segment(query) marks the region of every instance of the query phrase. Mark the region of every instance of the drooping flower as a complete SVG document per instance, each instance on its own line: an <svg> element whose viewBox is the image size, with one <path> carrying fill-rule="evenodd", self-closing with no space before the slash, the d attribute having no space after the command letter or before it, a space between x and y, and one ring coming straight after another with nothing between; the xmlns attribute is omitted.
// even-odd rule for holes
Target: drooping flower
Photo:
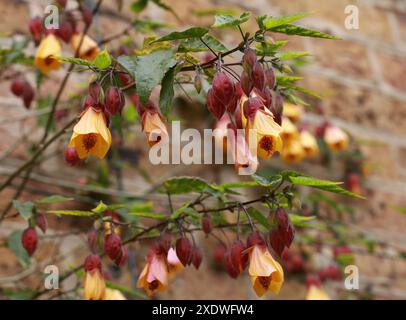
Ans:
<svg viewBox="0 0 406 320"><path fill-rule="evenodd" d="M167 258L168 268L170 278L173 275L184 268L183 264L182 264L177 255L175 250L171 247L168 251Z"/></svg>
<svg viewBox="0 0 406 320"><path fill-rule="evenodd" d="M114 289L106 288L105 293L103 300L127 300L123 294L122 295L121 291Z"/></svg>
<svg viewBox="0 0 406 320"><path fill-rule="evenodd" d="M285 102L283 106L283 116L289 118L291 122L296 123L299 121L302 115L303 111L303 107L299 105L295 105L288 102Z"/></svg>
<svg viewBox="0 0 406 320"><path fill-rule="evenodd" d="M84 264L84 268L86 273L85 277L84 292L85 299L90 300L101 300L105 297L106 287L103 275L101 269L101 263L100 258L96 255L89 255L85 260Z"/></svg>
<svg viewBox="0 0 406 320"><path fill-rule="evenodd" d="M324 139L329 148L333 151L341 151L347 149L349 141L349 138L347 134L340 128L336 126L330 124L325 128L324 135Z"/></svg>
<svg viewBox="0 0 406 320"><path fill-rule="evenodd" d="M68 147L74 147L76 150L80 159L86 158L91 155L95 155L101 159L105 157L111 145L111 133L106 123L106 119L103 112L90 107L85 110L80 119L73 129L73 133Z"/></svg>
<svg viewBox="0 0 406 320"><path fill-rule="evenodd" d="M96 57L100 50L96 42L91 38L87 35L84 35L80 33L74 33L71 38L70 43L70 44L72 48L75 52L78 51L78 57L79 57L86 60L91 61ZM81 42L82 36L83 37L82 44ZM79 47L80 44L80 49Z"/></svg>
<svg viewBox="0 0 406 320"><path fill-rule="evenodd" d="M163 251L158 248L153 247L147 257L147 263L144 268L139 277L137 283L137 288L144 288L148 295L150 296L154 295L157 291L163 291L167 288L168 284L168 266L166 256Z"/></svg>
<svg viewBox="0 0 406 320"><path fill-rule="evenodd" d="M161 114L156 110L150 109L152 108L147 108L142 114L141 118L142 130L146 135L148 140L148 144L152 147L153 146L161 141L164 143L168 142L169 137L165 123L163 122L163 118Z"/></svg>
<svg viewBox="0 0 406 320"><path fill-rule="evenodd" d="M286 143L293 140L297 138L299 133L298 129L294 123L288 118L287 117L283 117L282 120L282 128L281 137L284 143Z"/></svg>
<svg viewBox="0 0 406 320"><path fill-rule="evenodd" d="M244 135L241 131L244 130L238 130L234 135L230 135L228 140L230 147L231 145L231 150L235 168L240 174L250 174L254 173L257 169L258 165L258 160L256 155L251 151L249 146ZM255 134L252 135L255 136L250 138L254 140L256 139ZM255 150L255 148L251 148Z"/></svg>
<svg viewBox="0 0 406 320"><path fill-rule="evenodd" d="M284 279L284 273L280 264L274 260L268 249L264 240L258 233L252 233L247 240L247 251L249 255L249 268L248 270L253 288L256 294L260 297L268 291L278 294L283 283Z"/></svg>
<svg viewBox="0 0 406 320"><path fill-rule="evenodd" d="M328 294L319 286L315 285L310 285L307 291L306 298L306 300L330 300L330 298Z"/></svg>
<svg viewBox="0 0 406 320"><path fill-rule="evenodd" d="M284 162L289 163L297 163L301 161L304 157L305 156L305 152L303 148L299 139L295 139L283 144L282 158Z"/></svg>
<svg viewBox="0 0 406 320"><path fill-rule="evenodd" d="M61 46L59 42L56 37L52 34L48 34L41 42L36 52L34 63L43 74L47 74L51 70L56 70L60 68L60 63L57 57L61 56Z"/></svg>
<svg viewBox="0 0 406 320"><path fill-rule="evenodd" d="M307 157L314 157L318 155L319 153L319 149L316 138L315 138L308 130L304 129L300 131L300 142L305 153L306 158Z"/></svg>

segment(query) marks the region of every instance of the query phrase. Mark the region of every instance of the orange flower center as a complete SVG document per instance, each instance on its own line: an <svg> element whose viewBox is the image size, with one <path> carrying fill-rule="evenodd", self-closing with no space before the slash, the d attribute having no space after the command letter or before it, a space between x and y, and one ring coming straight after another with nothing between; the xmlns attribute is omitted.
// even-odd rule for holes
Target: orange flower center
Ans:
<svg viewBox="0 0 406 320"><path fill-rule="evenodd" d="M149 288L151 291L156 290L159 286L159 281L157 280L156 280L152 281L152 282L148 284Z"/></svg>
<svg viewBox="0 0 406 320"><path fill-rule="evenodd" d="M93 133L89 133L84 136L82 141L84 148L88 151L92 149L96 144L97 140L97 134Z"/></svg>
<svg viewBox="0 0 406 320"><path fill-rule="evenodd" d="M265 137L262 137L259 143L259 147L265 151L269 153L270 152L272 152L273 144L272 138L268 136L263 136Z"/></svg>
<svg viewBox="0 0 406 320"><path fill-rule="evenodd" d="M271 278L269 277L258 277L258 280L262 287L263 286L266 290L269 287Z"/></svg>
<svg viewBox="0 0 406 320"><path fill-rule="evenodd" d="M50 65L53 63L54 59L52 56L47 56L44 60L45 65L49 66Z"/></svg>

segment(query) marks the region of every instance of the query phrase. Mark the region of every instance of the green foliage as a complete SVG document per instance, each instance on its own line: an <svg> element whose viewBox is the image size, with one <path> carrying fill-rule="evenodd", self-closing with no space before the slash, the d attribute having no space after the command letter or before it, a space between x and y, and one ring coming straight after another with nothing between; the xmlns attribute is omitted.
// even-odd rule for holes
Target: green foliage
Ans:
<svg viewBox="0 0 406 320"><path fill-rule="evenodd" d="M33 215L35 207L34 203L30 201L22 203L21 202L17 200L13 200L13 206L24 219L28 220Z"/></svg>
<svg viewBox="0 0 406 320"><path fill-rule="evenodd" d="M270 230L272 229L272 225L268 218L262 213L256 209L252 207L248 207L247 211L252 218L263 226L268 230Z"/></svg>
<svg viewBox="0 0 406 320"><path fill-rule="evenodd" d="M196 177L175 177L167 180L164 184L164 189L160 192L167 192L171 194L184 194L193 192L200 193L208 190L212 188L208 182L203 179Z"/></svg>
<svg viewBox="0 0 406 320"><path fill-rule="evenodd" d="M100 69L104 69L108 68L111 64L111 58L109 54L105 48L104 50L100 51L93 61L92 60L92 64L96 67Z"/></svg>
<svg viewBox="0 0 406 320"><path fill-rule="evenodd" d="M41 204L50 204L63 202L75 200L73 198L67 197L60 195L52 195L50 196L35 200L36 203Z"/></svg>
<svg viewBox="0 0 406 320"><path fill-rule="evenodd" d="M162 80L159 100L159 104L161 112L166 116L168 115L170 111L172 106L172 102L174 95L174 85L175 73L175 69L174 67L170 69L166 72L166 73Z"/></svg>
<svg viewBox="0 0 406 320"><path fill-rule="evenodd" d="M272 30L272 29L286 24L303 18L308 16L312 14L310 13L300 13L296 14L283 16L275 17L260 16L256 18L259 28L262 30Z"/></svg>
<svg viewBox="0 0 406 320"><path fill-rule="evenodd" d="M21 265L25 268L29 266L31 262L31 260L27 252L22 245L21 240L22 235L23 231L19 230L16 230L9 236L7 242L7 246L13 253L17 258Z"/></svg>
<svg viewBox="0 0 406 320"><path fill-rule="evenodd" d="M203 37L199 38L194 38L186 39L180 43L179 47L178 48L178 52L194 52L209 51L208 46L209 47L214 51L219 52L223 52L227 51L227 49L219 40L212 36L206 33Z"/></svg>
<svg viewBox="0 0 406 320"><path fill-rule="evenodd" d="M86 217L90 217L95 215L95 213L90 211L74 210L49 210L46 212L50 214L63 215L75 216Z"/></svg>
<svg viewBox="0 0 406 320"><path fill-rule="evenodd" d="M270 29L272 32L283 33L289 35L295 35L307 37L312 37L319 38L336 40L340 40L340 38L336 36L331 35L314 30L313 30L298 26L289 24L284 24L286 25L281 25L277 27Z"/></svg>
<svg viewBox="0 0 406 320"><path fill-rule="evenodd" d="M214 23L212 27L220 28L231 27L236 27L247 21L250 18L251 14L250 12L244 12L238 17L235 16L230 14L216 14L214 18Z"/></svg>
<svg viewBox="0 0 406 320"><path fill-rule="evenodd" d="M193 27L186 30L179 32L175 31L168 34L158 39L153 41L154 42L158 42L176 40L181 40L195 38L200 38L204 36L208 31L208 29L207 28L197 27Z"/></svg>

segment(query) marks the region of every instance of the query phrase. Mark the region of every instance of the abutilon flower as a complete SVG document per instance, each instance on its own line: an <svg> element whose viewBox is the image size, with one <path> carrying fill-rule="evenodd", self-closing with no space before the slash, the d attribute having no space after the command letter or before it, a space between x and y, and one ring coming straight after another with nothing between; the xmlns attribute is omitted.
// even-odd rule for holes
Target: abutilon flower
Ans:
<svg viewBox="0 0 406 320"><path fill-rule="evenodd" d="M83 113L78 123L74 127L72 136L68 147L74 147L76 150L80 159L86 158L91 155L95 155L101 159L105 157L111 145L111 133L106 123L106 119L102 111L96 110L90 106Z"/></svg>
<svg viewBox="0 0 406 320"><path fill-rule="evenodd" d="M306 298L306 300L329 300L331 299L327 293L320 287L322 286L314 285L310 285L307 291Z"/></svg>
<svg viewBox="0 0 406 320"><path fill-rule="evenodd" d="M80 33L74 33L71 38L70 40L70 44L75 53L76 52L78 51L78 57L90 61L94 60L95 58L98 54L100 50L96 42L91 38L87 35L84 35ZM83 35L83 40L81 44L81 41ZM79 47L80 43L81 45L79 49Z"/></svg>
<svg viewBox="0 0 406 320"><path fill-rule="evenodd" d="M232 278L236 278L246 267L248 263L248 257L245 244L242 241L238 240L232 244L230 248L226 253L224 257L224 264L227 272Z"/></svg>
<svg viewBox="0 0 406 320"><path fill-rule="evenodd" d="M256 156L251 151L249 146L243 133L239 132L242 130L238 130L234 135L230 137L230 145L232 148L232 154L234 161L234 165L237 171L243 170L249 173L254 173L258 166L258 160ZM255 136L250 138L255 140Z"/></svg>
<svg viewBox="0 0 406 320"><path fill-rule="evenodd" d="M104 228L106 236L107 235L111 234L113 228L114 233L118 234L119 235L121 234L121 230L120 225L116 224L113 223L109 221L105 221L104 224ZM112 210L106 210L103 215L105 216L103 217L109 217L112 219L108 219L114 222L120 222L120 215L116 212Z"/></svg>
<svg viewBox="0 0 406 320"><path fill-rule="evenodd" d="M336 126L329 124L325 127L324 134L324 139L329 148L334 151L341 151L347 149L349 141L349 138L347 134L340 128Z"/></svg>
<svg viewBox="0 0 406 320"><path fill-rule="evenodd" d="M261 297L268 291L278 294L280 290L284 280L284 275L283 270L281 266L272 256L268 250L265 244L263 245L255 245L249 248L249 269L248 269L252 284L254 290L257 296Z"/></svg>
<svg viewBox="0 0 406 320"><path fill-rule="evenodd" d="M305 156L305 152L301 143L299 139L294 139L286 143L284 143L282 153L281 155L284 162L289 163L297 163L301 161L304 157Z"/></svg>
<svg viewBox="0 0 406 320"><path fill-rule="evenodd" d="M48 34L41 42L36 52L35 57L34 63L43 74L47 74L51 70L56 70L60 68L60 63L57 57L61 56L61 46L57 38L52 34Z"/></svg>
<svg viewBox="0 0 406 320"><path fill-rule="evenodd" d="M167 256L168 270L170 278L173 275L184 268L183 264L182 264L177 255L175 250L171 247L168 251Z"/></svg>
<svg viewBox="0 0 406 320"><path fill-rule="evenodd" d="M105 293L103 300L127 300L123 294L119 290L108 288L106 288Z"/></svg>
<svg viewBox="0 0 406 320"><path fill-rule="evenodd" d="M203 258L203 254L201 249L198 247L196 246L193 248L191 262L196 269L199 269L200 266Z"/></svg>
<svg viewBox="0 0 406 320"><path fill-rule="evenodd" d="M184 266L190 265L192 259L193 249L192 245L189 240L185 237L181 237L183 238L179 238L176 242L176 253L179 259Z"/></svg>
<svg viewBox="0 0 406 320"><path fill-rule="evenodd" d="M29 23L29 30L31 34L36 45L38 45L40 42L42 34L44 30L43 23L42 19L39 17L35 17L31 19Z"/></svg>
<svg viewBox="0 0 406 320"><path fill-rule="evenodd" d="M162 250L157 247L153 247L150 251L146 259L147 263L144 268L139 277L137 283L137 288L144 288L144 289L150 297L158 291L162 292L167 288L168 282L168 273L169 273L167 261L166 256Z"/></svg>
<svg viewBox="0 0 406 320"><path fill-rule="evenodd" d="M319 149L317 141L315 137L308 130L304 129L300 131L300 142L304 151L306 157L314 157L318 155L319 153Z"/></svg>
<svg viewBox="0 0 406 320"><path fill-rule="evenodd" d="M141 119L142 129L148 138L148 142L151 147L160 142L160 141L167 142L169 137L166 126L163 121L162 115L157 111L152 111L151 109L147 109L143 114Z"/></svg>
<svg viewBox="0 0 406 320"><path fill-rule="evenodd" d="M103 275L101 269L101 263L100 258L96 255L90 255L85 259L84 268L86 273L85 278L84 291L85 299L90 300L101 300L105 297L106 287Z"/></svg>
<svg viewBox="0 0 406 320"><path fill-rule="evenodd" d="M213 133L214 138L215 146L223 151L223 154L224 158L227 154L228 132L229 127L232 123L230 119L230 117L228 113L224 113L222 117L218 120L214 130Z"/></svg>
<svg viewBox="0 0 406 320"><path fill-rule="evenodd" d="M282 123L281 127L282 127L281 137L284 143L286 143L292 140L297 138L299 133L298 129L295 124L292 123L290 119L286 117L282 117Z"/></svg>
<svg viewBox="0 0 406 320"><path fill-rule="evenodd" d="M283 105L283 116L289 118L291 122L296 123L299 121L303 113L303 107L299 105L295 105L288 102L285 102Z"/></svg>
<svg viewBox="0 0 406 320"><path fill-rule="evenodd" d="M253 117L254 118L248 118L246 129L246 136L249 145L253 142L249 137L249 130L252 129L254 130L256 137L256 141L254 141L257 145L257 152L258 156L266 160L270 158L275 152L281 152L283 143L280 135L282 131L282 128L275 121L271 112L267 109L262 110L258 109Z"/></svg>

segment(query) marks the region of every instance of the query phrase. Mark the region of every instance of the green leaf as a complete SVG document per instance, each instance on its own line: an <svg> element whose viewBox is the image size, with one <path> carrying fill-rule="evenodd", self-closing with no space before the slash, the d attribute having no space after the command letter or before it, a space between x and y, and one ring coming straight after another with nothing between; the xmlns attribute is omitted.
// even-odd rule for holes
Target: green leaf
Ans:
<svg viewBox="0 0 406 320"><path fill-rule="evenodd" d="M165 192L172 194L183 194L193 192L199 193L203 192L207 189L210 189L211 187L209 183L202 179L197 177L176 177L168 179L163 185Z"/></svg>
<svg viewBox="0 0 406 320"><path fill-rule="evenodd" d="M62 57L56 57L59 61L64 62L72 63L77 65L88 66L88 67L93 65L92 63L86 60L80 58Z"/></svg>
<svg viewBox="0 0 406 320"><path fill-rule="evenodd" d="M299 227L309 227L309 225L307 222L314 220L317 217L313 216L303 216L295 214L289 214L289 217L293 225Z"/></svg>
<svg viewBox="0 0 406 320"><path fill-rule="evenodd" d="M209 46L213 51L219 52L223 52L227 51L227 48L218 40L212 36L208 34L207 34L202 37L202 39L198 38L194 38L183 40L180 44L178 48L178 52L196 52L207 51L209 50L207 46ZM204 45L205 42L207 45L206 47L205 43ZM202 42L203 39L204 43Z"/></svg>
<svg viewBox="0 0 406 320"><path fill-rule="evenodd" d="M365 199L365 198L361 196L344 189L339 186L343 182L335 182L324 180L322 180L307 176L301 174L293 171L283 171L281 174L284 179L290 182L295 185L299 185L311 187L338 194Z"/></svg>
<svg viewBox="0 0 406 320"><path fill-rule="evenodd" d="M250 17L251 13L249 12L244 12L238 17L228 14L219 14L215 15L215 19L214 23L212 27L222 28L229 27L235 27L247 21Z"/></svg>
<svg viewBox="0 0 406 320"><path fill-rule="evenodd" d="M280 85L287 85L293 82L299 81L299 80L303 79L302 77L294 76L285 76L277 75L276 78L277 84Z"/></svg>
<svg viewBox="0 0 406 320"><path fill-rule="evenodd" d="M139 0L135 2L131 5L131 10L136 13L138 13L144 10L146 7L148 3L148 0Z"/></svg>
<svg viewBox="0 0 406 320"><path fill-rule="evenodd" d="M17 200L12 200L13 206L24 219L28 220L32 215L35 207L34 203L30 201L22 203L21 202Z"/></svg>
<svg viewBox="0 0 406 320"><path fill-rule="evenodd" d="M269 177L265 177L255 174L254 174L251 176L255 182L259 185L266 187L274 186L278 184L282 181L282 176L280 175L274 175Z"/></svg>
<svg viewBox="0 0 406 320"><path fill-rule="evenodd" d="M50 196L35 200L36 203L45 204L49 204L61 202L70 201L74 200L74 198L66 197L65 197L61 195L52 195Z"/></svg>
<svg viewBox="0 0 406 320"><path fill-rule="evenodd" d="M200 216L198 214L193 208L189 207L190 206L190 202L188 202L184 204L179 208L175 209L171 216L171 219L175 220L176 219L181 215L184 214L188 216L195 217L195 218Z"/></svg>
<svg viewBox="0 0 406 320"><path fill-rule="evenodd" d="M100 201L98 205L94 208L93 207L92 212L96 213L97 214L103 213L104 211L108 210L108 206L101 201Z"/></svg>
<svg viewBox="0 0 406 320"><path fill-rule="evenodd" d="M151 91L156 85L160 84L166 72L176 64L176 60L174 58L174 49L159 49L148 54L136 57L122 56L118 57L118 61L135 79L137 84L136 89L142 103L146 103L148 101Z"/></svg>
<svg viewBox="0 0 406 320"><path fill-rule="evenodd" d="M326 39L340 40L340 38L332 35L327 34L314 30L308 29L303 27L290 24L286 24L271 29L271 31L279 33L283 33L289 35L295 35L309 37L323 38Z"/></svg>
<svg viewBox="0 0 406 320"><path fill-rule="evenodd" d="M312 14L308 12L306 13L300 13L292 15L281 16L277 17L261 17L257 18L260 19L261 23L260 28L263 30L269 30L276 27L295 21L311 15Z"/></svg>
<svg viewBox="0 0 406 320"><path fill-rule="evenodd" d="M6 288L6 289L3 290L2 293L11 300L30 300L34 297L36 292L30 289L26 289L14 290Z"/></svg>
<svg viewBox="0 0 406 320"><path fill-rule="evenodd" d="M256 186L259 184L255 181L243 181L241 182L233 182L221 184L221 185L217 187L221 187L224 189L240 188Z"/></svg>
<svg viewBox="0 0 406 320"><path fill-rule="evenodd" d="M175 68L170 68L167 72L162 80L159 100L159 104L161 112L166 116L168 115L172 106L172 102L174 95L174 80Z"/></svg>
<svg viewBox="0 0 406 320"><path fill-rule="evenodd" d="M19 230L16 230L8 237L7 242L7 246L13 253L18 259L21 264L24 268L28 267L30 264L31 260L27 252L22 245L21 239L23 231Z"/></svg>
<svg viewBox="0 0 406 320"><path fill-rule="evenodd" d="M306 51L280 51L275 53L275 57L279 58L281 60L287 60L296 59L302 57L311 55L310 54L310 53Z"/></svg>
<svg viewBox="0 0 406 320"><path fill-rule="evenodd" d="M145 33L149 33L158 29L160 29L168 26L164 23L159 21L146 20L140 19L135 19L132 23L137 32Z"/></svg>
<svg viewBox="0 0 406 320"><path fill-rule="evenodd" d="M148 299L148 297L142 293L137 291L131 290L130 288L124 287L115 283L113 283L109 281L105 281L106 285L106 287L113 289L119 290L120 291L135 298L142 299Z"/></svg>
<svg viewBox="0 0 406 320"><path fill-rule="evenodd" d="M105 49L98 53L98 54L94 60L93 59L92 64L96 67L100 69L104 69L108 68L111 64L111 58L109 54L106 49Z"/></svg>
<svg viewBox="0 0 406 320"><path fill-rule="evenodd" d="M318 99L322 99L322 98L318 93L308 89L298 86L294 85L290 83L287 83L283 84L283 86L289 89L303 93L309 95ZM282 85L281 83L280 85Z"/></svg>
<svg viewBox="0 0 406 320"><path fill-rule="evenodd" d="M180 32L175 31L168 34L158 39L153 41L152 43L157 42L167 41L176 40L180 40L194 38L200 38L204 36L209 30L207 28L197 27L192 27L190 28Z"/></svg>
<svg viewBox="0 0 406 320"><path fill-rule="evenodd" d="M252 207L249 207L247 210L250 216L259 223L263 226L268 230L270 230L272 229L272 225L266 216L264 216L261 212L256 209Z"/></svg>
<svg viewBox="0 0 406 320"><path fill-rule="evenodd" d="M169 215L162 214L158 214L147 212L131 212L127 214L131 216L142 217L149 218L159 220L164 220L169 217L167 216Z"/></svg>
<svg viewBox="0 0 406 320"><path fill-rule="evenodd" d="M78 216L87 217L94 216L95 214L95 213L90 211L72 210L50 210L46 213L53 214L61 215Z"/></svg>
<svg viewBox="0 0 406 320"><path fill-rule="evenodd" d="M280 40L282 41L277 41L274 43L262 42L257 44L256 47L256 51L257 55L262 56L274 56L277 50L279 49L288 43L288 41L286 40Z"/></svg>

